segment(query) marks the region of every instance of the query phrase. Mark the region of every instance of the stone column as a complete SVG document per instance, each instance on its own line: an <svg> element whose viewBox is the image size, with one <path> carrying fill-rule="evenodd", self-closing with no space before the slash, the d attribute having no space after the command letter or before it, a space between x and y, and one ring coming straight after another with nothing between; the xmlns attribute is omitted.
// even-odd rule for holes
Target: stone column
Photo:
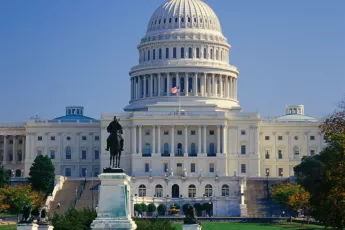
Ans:
<svg viewBox="0 0 345 230"><path fill-rule="evenodd" d="M158 141L157 154L161 155L161 125L156 126L158 127L158 134L157 132L158 137Z"/></svg>
<svg viewBox="0 0 345 230"><path fill-rule="evenodd" d="M170 74L169 73L165 74L167 75L167 96L171 96L171 87L172 89L171 84Z"/></svg>
<svg viewBox="0 0 345 230"><path fill-rule="evenodd" d="M217 151L216 152L217 154L221 152L220 149L220 125L217 125Z"/></svg>
<svg viewBox="0 0 345 230"><path fill-rule="evenodd" d="M15 164L16 162L16 157L17 159L16 152L16 136L11 137L13 138L12 153L12 163Z"/></svg>
<svg viewBox="0 0 345 230"><path fill-rule="evenodd" d="M157 86L157 90L158 94L157 95L158 97L161 96L161 79L162 75L160 72L157 76L157 83L158 81Z"/></svg>
<svg viewBox="0 0 345 230"><path fill-rule="evenodd" d="M215 78L215 74L212 74L212 89L213 87L212 92L213 96L216 96L216 85Z"/></svg>
<svg viewBox="0 0 345 230"><path fill-rule="evenodd" d="M189 87L189 83L188 79L189 77L187 71L185 74L185 96L189 96L189 89L188 91Z"/></svg>
<svg viewBox="0 0 345 230"><path fill-rule="evenodd" d="M237 92L237 78L236 78L234 83L235 85L235 94L234 97L236 101L238 99Z"/></svg>
<svg viewBox="0 0 345 230"><path fill-rule="evenodd" d="M231 150L231 143L232 145L231 140L232 140L231 136L231 132L232 128L230 127L228 127L228 132L226 141L227 143L227 152L228 154L232 153Z"/></svg>
<svg viewBox="0 0 345 230"><path fill-rule="evenodd" d="M204 139L203 137L204 141L203 139L204 147L204 153L207 154L207 144L206 140L208 139L206 139L207 133L207 125L203 125L204 129Z"/></svg>
<svg viewBox="0 0 345 230"><path fill-rule="evenodd" d="M140 98L141 98L141 90L142 92L141 88L142 90L141 86L142 82L141 80L141 76L138 76L138 81L137 88L138 86L137 94L138 92L137 99Z"/></svg>
<svg viewBox="0 0 345 230"><path fill-rule="evenodd" d="M198 74L196 73L194 73L194 86L195 84L194 96L198 96L198 86L197 81L198 83L197 79L198 81Z"/></svg>
<svg viewBox="0 0 345 230"><path fill-rule="evenodd" d="M176 78L176 88L177 86L180 90L181 93L180 82L180 76L178 72L177 72L175 76Z"/></svg>
<svg viewBox="0 0 345 230"><path fill-rule="evenodd" d="M46 132L44 138L45 138L44 141L44 149L45 155L49 156L48 153L48 142L49 134L50 133Z"/></svg>
<svg viewBox="0 0 345 230"><path fill-rule="evenodd" d="M151 153L155 154L156 152L156 146L155 137L156 139L155 135L156 137L155 133L156 127L154 124L152 127L152 138L153 136L152 143L152 149L153 147L152 151L154 151Z"/></svg>
<svg viewBox="0 0 345 230"><path fill-rule="evenodd" d="M222 145L223 143L222 152L224 154L228 153L227 152L227 141L228 127L227 125L223 125L223 140Z"/></svg>
<svg viewBox="0 0 345 230"><path fill-rule="evenodd" d="M230 91L229 96L232 100L233 98L233 81L232 83L233 80L231 76L230 75L229 88Z"/></svg>
<svg viewBox="0 0 345 230"><path fill-rule="evenodd" d="M175 153L174 148L174 125L171 125L171 155L173 155L173 157Z"/></svg>
<svg viewBox="0 0 345 230"><path fill-rule="evenodd" d="M150 96L152 99L153 95L153 90L154 92L153 87L153 74L151 74L150 77L150 88L149 86L150 90Z"/></svg>
<svg viewBox="0 0 345 230"><path fill-rule="evenodd" d="M185 135L185 151L184 156L188 156L188 125L185 125L185 133L184 131Z"/></svg>
<svg viewBox="0 0 345 230"><path fill-rule="evenodd" d="M147 77L148 76L144 75L143 84L143 98L146 98L147 92L146 83Z"/></svg>
<svg viewBox="0 0 345 230"><path fill-rule="evenodd" d="M133 125L132 128L132 153L135 154L137 153L136 140L136 135L137 137L136 132L137 128L136 125Z"/></svg>
<svg viewBox="0 0 345 230"><path fill-rule="evenodd" d="M206 79L206 74L205 72L202 78L201 91L201 95L204 96L206 95L206 90L207 82L206 81L207 77Z"/></svg>
<svg viewBox="0 0 345 230"><path fill-rule="evenodd" d="M138 149L139 151L138 152L141 156L142 154L142 125L139 125L139 135L138 133L139 137L139 144Z"/></svg>
<svg viewBox="0 0 345 230"><path fill-rule="evenodd" d="M22 162L26 161L25 160L26 154L26 138L27 137L23 136L22 141L23 145L22 143Z"/></svg>
<svg viewBox="0 0 345 230"><path fill-rule="evenodd" d="M201 143L202 131L202 127L200 124L198 127L198 155L202 154L202 149L201 146L202 148Z"/></svg>
<svg viewBox="0 0 345 230"><path fill-rule="evenodd" d="M3 164L4 166L7 162L6 163L7 159L8 152L7 149L7 140L8 140L6 135L4 135L4 152L3 150L4 154L3 160Z"/></svg>

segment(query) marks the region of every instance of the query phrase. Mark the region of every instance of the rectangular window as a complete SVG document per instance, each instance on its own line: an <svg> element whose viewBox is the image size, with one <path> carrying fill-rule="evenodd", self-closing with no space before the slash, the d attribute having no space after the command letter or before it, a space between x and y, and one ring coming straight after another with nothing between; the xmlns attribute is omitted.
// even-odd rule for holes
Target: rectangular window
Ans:
<svg viewBox="0 0 345 230"><path fill-rule="evenodd" d="M42 155L42 151L41 150L37 150L37 156L41 156Z"/></svg>
<svg viewBox="0 0 345 230"><path fill-rule="evenodd" d="M265 159L269 159L270 157L269 151L266 151L265 158Z"/></svg>
<svg viewBox="0 0 345 230"><path fill-rule="evenodd" d="M150 134L150 130L146 130L145 133L146 136L149 136Z"/></svg>
<svg viewBox="0 0 345 230"><path fill-rule="evenodd" d="M38 141L42 141L42 136L38 136L37 139Z"/></svg>
<svg viewBox="0 0 345 230"><path fill-rule="evenodd" d="M246 164L241 164L241 173L246 173Z"/></svg>
<svg viewBox="0 0 345 230"><path fill-rule="evenodd" d="M246 135L246 131L245 130L241 130L241 135Z"/></svg>
<svg viewBox="0 0 345 230"><path fill-rule="evenodd" d="M315 154L315 150L310 150L310 156L314 156Z"/></svg>
<svg viewBox="0 0 345 230"><path fill-rule="evenodd" d="M315 136L310 136L310 140L315 140Z"/></svg>
<svg viewBox="0 0 345 230"><path fill-rule="evenodd" d="M81 168L81 177L86 177L86 168Z"/></svg>
<svg viewBox="0 0 345 230"><path fill-rule="evenodd" d="M214 130L210 130L209 133L210 136L213 136L214 134Z"/></svg>
<svg viewBox="0 0 345 230"><path fill-rule="evenodd" d="M99 168L97 167L93 169L93 176L96 177L99 175Z"/></svg>
<svg viewBox="0 0 345 230"><path fill-rule="evenodd" d="M177 133L177 135L182 135L182 130L178 130Z"/></svg>
<svg viewBox="0 0 345 230"><path fill-rule="evenodd" d="M278 140L283 140L283 137L282 136L278 136Z"/></svg>
<svg viewBox="0 0 345 230"><path fill-rule="evenodd" d="M99 141L99 136L95 136L94 139L95 137L95 141Z"/></svg>
<svg viewBox="0 0 345 230"><path fill-rule="evenodd" d="M170 58L169 57L169 48L166 48L166 59Z"/></svg>
<svg viewBox="0 0 345 230"><path fill-rule="evenodd" d="M95 150L94 153L94 159L97 160L99 159L99 150Z"/></svg>
<svg viewBox="0 0 345 230"><path fill-rule="evenodd" d="M209 171L210 173L214 173L215 169L214 171L214 163L210 163L209 166Z"/></svg>
<svg viewBox="0 0 345 230"><path fill-rule="evenodd" d="M153 60L155 60L155 55L156 57L155 53L156 53L154 48L153 51Z"/></svg>
<svg viewBox="0 0 345 230"><path fill-rule="evenodd" d="M282 151L283 150L278 150L278 159L282 159L283 158Z"/></svg>
<svg viewBox="0 0 345 230"><path fill-rule="evenodd" d="M71 175L71 168L65 168L65 175L66 177L70 177Z"/></svg>
<svg viewBox="0 0 345 230"><path fill-rule="evenodd" d="M149 163L145 163L145 172L149 172Z"/></svg>
<svg viewBox="0 0 345 230"><path fill-rule="evenodd" d="M164 135L169 135L169 131L165 130L164 131Z"/></svg>
<svg viewBox="0 0 345 230"><path fill-rule="evenodd" d="M82 140L85 141L87 140L86 136L82 136Z"/></svg>
<svg viewBox="0 0 345 230"><path fill-rule="evenodd" d="M191 173L195 173L196 172L195 163L191 163Z"/></svg>
<svg viewBox="0 0 345 230"><path fill-rule="evenodd" d="M270 140L270 137L269 136L265 136L265 140Z"/></svg>
<svg viewBox="0 0 345 230"><path fill-rule="evenodd" d="M283 168L279 168L279 176L282 177L283 175Z"/></svg>
<svg viewBox="0 0 345 230"><path fill-rule="evenodd" d="M52 136L50 137L51 141L55 141L55 136Z"/></svg>
<svg viewBox="0 0 345 230"><path fill-rule="evenodd" d="M23 140L19 140L19 144L22 144L23 142Z"/></svg>
<svg viewBox="0 0 345 230"><path fill-rule="evenodd" d="M244 154L242 155L246 154L246 145L241 145L241 154Z"/></svg>
<svg viewBox="0 0 345 230"><path fill-rule="evenodd" d="M52 150L50 152L50 157L51 159L55 159L55 152L56 151Z"/></svg>
<svg viewBox="0 0 345 230"><path fill-rule="evenodd" d="M191 135L196 135L196 131L195 130L191 130Z"/></svg>
<svg viewBox="0 0 345 230"><path fill-rule="evenodd" d="M163 166L163 170L164 172L168 172L168 167L169 169L168 163L164 163Z"/></svg>
<svg viewBox="0 0 345 230"><path fill-rule="evenodd" d="M82 159L85 160L86 158L86 150L82 150Z"/></svg>
<svg viewBox="0 0 345 230"><path fill-rule="evenodd" d="M13 140L9 140L11 141L8 143L13 144Z"/></svg>

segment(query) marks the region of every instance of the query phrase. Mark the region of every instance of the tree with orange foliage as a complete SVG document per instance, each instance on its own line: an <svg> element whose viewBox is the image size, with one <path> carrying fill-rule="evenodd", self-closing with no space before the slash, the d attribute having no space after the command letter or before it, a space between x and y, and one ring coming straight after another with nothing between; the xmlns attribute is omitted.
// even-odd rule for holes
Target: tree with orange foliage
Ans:
<svg viewBox="0 0 345 230"><path fill-rule="evenodd" d="M30 184L25 185L5 186L4 188L0 188L0 211L2 212L6 212L14 214L18 214L17 215L18 218L19 214L25 205L27 204L31 205L32 208L39 207L42 205L43 198L41 194L33 190Z"/></svg>

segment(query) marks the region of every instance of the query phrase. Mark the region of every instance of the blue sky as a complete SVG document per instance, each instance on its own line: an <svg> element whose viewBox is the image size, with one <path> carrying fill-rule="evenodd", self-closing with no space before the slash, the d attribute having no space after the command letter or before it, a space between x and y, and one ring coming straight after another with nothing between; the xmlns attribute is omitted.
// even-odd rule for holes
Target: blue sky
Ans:
<svg viewBox="0 0 345 230"><path fill-rule="evenodd" d="M98 118L102 112L120 112L129 100L129 69L137 64L138 56L136 48L145 32L148 21L154 10L166 0L134 0L130 1L110 0L61 0L57 1L47 0L1 0L0 5L0 122L23 121L34 115L50 119L64 114L64 106L69 105L84 105L86 115ZM244 111L252 112L259 111L263 117L282 115L286 104L305 104L307 114L317 117L323 117L335 108L335 104L345 96L345 0L321 0L205 0L215 11L220 19L224 33L232 47L229 62L239 68L239 100Z"/></svg>

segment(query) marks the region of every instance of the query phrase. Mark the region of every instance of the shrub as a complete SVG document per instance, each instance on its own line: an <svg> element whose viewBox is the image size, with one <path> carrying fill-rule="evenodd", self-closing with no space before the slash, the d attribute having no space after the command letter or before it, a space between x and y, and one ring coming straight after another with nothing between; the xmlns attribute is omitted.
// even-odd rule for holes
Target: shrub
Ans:
<svg viewBox="0 0 345 230"><path fill-rule="evenodd" d="M211 204L207 202L206 204L205 202L202 206L202 210L205 210L208 215L210 216L212 208L213 207L212 204Z"/></svg>
<svg viewBox="0 0 345 230"><path fill-rule="evenodd" d="M183 205L182 208L184 215L187 211L189 205L191 205L187 203Z"/></svg>
<svg viewBox="0 0 345 230"><path fill-rule="evenodd" d="M200 203L195 203L194 206L195 210L196 208L197 216L201 217L200 216L202 215L202 207Z"/></svg>
<svg viewBox="0 0 345 230"><path fill-rule="evenodd" d="M151 213L155 212L157 208L156 207L153 203L150 203L147 208L147 211Z"/></svg>
<svg viewBox="0 0 345 230"><path fill-rule="evenodd" d="M141 205L141 211L143 212L147 212L147 208L148 208L146 204L144 203L139 204Z"/></svg>
<svg viewBox="0 0 345 230"><path fill-rule="evenodd" d="M175 226L174 228L170 220L161 220L156 218L150 221L140 220L135 220L135 221L137 225L137 230L176 230Z"/></svg>
<svg viewBox="0 0 345 230"><path fill-rule="evenodd" d="M142 208L141 204L134 204L134 211L141 214L142 212Z"/></svg>
<svg viewBox="0 0 345 230"><path fill-rule="evenodd" d="M83 210L79 210L73 209L68 210L66 214L62 215L55 214L52 219L52 225L54 226L54 230L70 230L72 225L73 226L73 230L86 230L90 229L90 226L94 219L96 219L97 215L96 211L88 208L84 208Z"/></svg>
<svg viewBox="0 0 345 230"><path fill-rule="evenodd" d="M159 215L165 215L165 213L167 209L167 208L164 204L160 204L157 209Z"/></svg>

